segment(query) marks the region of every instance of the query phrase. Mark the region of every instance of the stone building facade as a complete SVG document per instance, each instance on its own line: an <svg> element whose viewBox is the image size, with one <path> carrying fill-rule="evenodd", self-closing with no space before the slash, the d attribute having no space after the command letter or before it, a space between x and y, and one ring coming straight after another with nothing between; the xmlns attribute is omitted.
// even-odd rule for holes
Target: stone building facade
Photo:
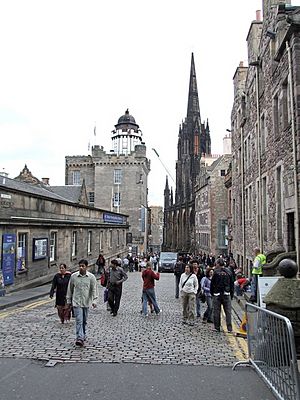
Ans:
<svg viewBox="0 0 300 400"><path fill-rule="evenodd" d="M300 98L299 94L300 80L300 8L291 6L290 1L264 0L262 4L263 8L263 22L258 12L256 20L252 22L247 36L248 52L248 68L241 63L234 74L234 101L231 118L233 160L232 161L232 230L233 234L232 249L237 262L249 273L254 248L258 246L264 253L292 251L296 252L299 266L299 207L300 153Z"/></svg>
<svg viewBox="0 0 300 400"><path fill-rule="evenodd" d="M210 165L207 165L204 160L201 162L200 171L195 189L195 218L196 216L195 231L196 249L198 253L211 253L214 255L227 254L228 248L228 212L227 191L224 183L226 174L230 164L231 159L231 155L227 154L219 157Z"/></svg>
<svg viewBox="0 0 300 400"><path fill-rule="evenodd" d="M163 251L175 251L190 252L195 251L196 247L195 236L195 188L196 180L200 170L200 163L201 155L211 153L211 143L209 126L208 121L204 124L201 120L195 67L193 53L192 55L191 62L187 114L185 119L179 127L179 133L177 150L178 150L176 166L176 183L175 198L173 198L173 191L169 186L167 178L164 193L164 228Z"/></svg>
<svg viewBox="0 0 300 400"><path fill-rule="evenodd" d="M161 247L163 242L163 207L159 206L149 206L150 210L151 220L150 222L151 230L149 237L149 251L151 252L158 253L161 251Z"/></svg>
<svg viewBox="0 0 300 400"><path fill-rule="evenodd" d="M142 140L142 133L134 118L127 109L124 115L120 117L112 133L112 149L109 153L105 152L102 146L96 145L92 147L91 155L83 156L66 156L65 173L65 185L80 185L85 182L90 205L110 210L119 213L127 214L130 227L127 243L134 253L142 253L147 251L147 245L148 193L147 189L148 175L150 171L150 162L147 158L145 144Z"/></svg>
<svg viewBox="0 0 300 400"><path fill-rule="evenodd" d="M120 253L125 254L127 250L125 240L129 227L126 215L113 212L85 205L86 196L84 187L76 186L77 194L73 187L64 190L64 198L61 193L63 189L47 185L33 177L27 167L25 167L26 180L22 181L22 173L15 179L10 179L6 176L0 176L0 222L1 266L0 275L8 289L37 285L50 281L57 271L60 263L65 263L71 271L78 269L78 261L83 258L88 260L89 264L93 269L99 253L102 253L108 262Z"/></svg>

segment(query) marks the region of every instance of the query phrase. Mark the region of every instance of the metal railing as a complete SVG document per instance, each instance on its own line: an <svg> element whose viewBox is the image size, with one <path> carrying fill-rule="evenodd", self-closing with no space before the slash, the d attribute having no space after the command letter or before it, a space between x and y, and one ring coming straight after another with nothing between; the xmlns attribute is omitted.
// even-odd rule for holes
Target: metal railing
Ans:
<svg viewBox="0 0 300 400"><path fill-rule="evenodd" d="M241 361L234 364L233 370L239 365L248 365L253 367L271 389L277 398L281 400L300 400L300 384L294 336L292 325L289 319L281 315L249 303L246 303L247 330L248 348L249 361Z"/></svg>

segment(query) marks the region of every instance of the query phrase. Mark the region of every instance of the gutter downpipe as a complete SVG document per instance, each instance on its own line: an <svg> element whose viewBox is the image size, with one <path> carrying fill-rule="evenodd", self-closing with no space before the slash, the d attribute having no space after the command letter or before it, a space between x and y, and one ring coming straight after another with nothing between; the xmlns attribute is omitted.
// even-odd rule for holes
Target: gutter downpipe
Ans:
<svg viewBox="0 0 300 400"><path fill-rule="evenodd" d="M260 138L261 140L260 129L261 129L260 122L260 117L259 94L259 62L255 65L256 71L256 92L257 114L257 139L258 161L258 175L259 191L258 196L259 194L258 204L259 202L259 208L258 212L259 218L259 244L260 250L263 254L264 250L263 241L263 237L262 204L262 196L261 173L261 145Z"/></svg>
<svg viewBox="0 0 300 400"><path fill-rule="evenodd" d="M293 152L293 162L294 166L293 170L294 180L295 205L295 230L296 252L296 260L298 267L298 276L300 273L300 266L299 243L299 202L298 193L297 170L297 155L296 140L295 117L295 112L293 84L292 60L291 51L288 41L286 41L286 47L288 58L289 80L289 90L291 109L291 126L292 130Z"/></svg>
<svg viewBox="0 0 300 400"><path fill-rule="evenodd" d="M244 187L244 151L243 132L243 128L241 125L240 130L241 151L241 190L242 200L241 204L242 224L242 234L243 254L243 271L245 271L246 257L245 235L245 208Z"/></svg>

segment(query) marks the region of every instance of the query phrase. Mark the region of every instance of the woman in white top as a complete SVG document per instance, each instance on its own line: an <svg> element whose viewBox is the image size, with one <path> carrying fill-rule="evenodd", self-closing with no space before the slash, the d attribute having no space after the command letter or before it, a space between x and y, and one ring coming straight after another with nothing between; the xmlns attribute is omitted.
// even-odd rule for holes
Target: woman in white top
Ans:
<svg viewBox="0 0 300 400"><path fill-rule="evenodd" d="M183 312L183 319L182 323L185 324L194 325L195 311L195 299L198 289L198 280L196 276L193 272L192 266L188 264L185 267L185 272L181 276L179 286L180 291L182 300Z"/></svg>

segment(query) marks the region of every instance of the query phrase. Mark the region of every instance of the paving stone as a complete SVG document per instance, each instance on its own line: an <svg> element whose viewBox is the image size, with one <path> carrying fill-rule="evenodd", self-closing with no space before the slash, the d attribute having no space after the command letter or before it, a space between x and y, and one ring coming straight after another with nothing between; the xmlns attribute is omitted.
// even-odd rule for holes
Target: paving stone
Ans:
<svg viewBox="0 0 300 400"><path fill-rule="evenodd" d="M99 303L97 308L90 310L87 328L88 337L85 347L78 349L75 345L75 320L71 319L70 323L61 324L56 313L51 312L53 304L46 304L22 312L18 311L17 317L12 314L1 320L0 357L8 357L8 344L13 343L9 352L11 357L64 362L83 362L155 364L173 364L230 366L237 361L233 350L224 334L213 332L211 324L203 324L197 319L194 327L181 325L181 302L174 298L174 276L170 274L161 274L161 278L156 285L156 293L159 304L163 310L162 314L158 316L152 314L147 318L140 315L141 305L140 297L141 291L141 277L139 273L130 273L128 281L124 284L120 310L117 317L113 317L106 311L106 304ZM103 300L103 288L99 286L99 300ZM202 307L203 313L206 307Z"/></svg>

